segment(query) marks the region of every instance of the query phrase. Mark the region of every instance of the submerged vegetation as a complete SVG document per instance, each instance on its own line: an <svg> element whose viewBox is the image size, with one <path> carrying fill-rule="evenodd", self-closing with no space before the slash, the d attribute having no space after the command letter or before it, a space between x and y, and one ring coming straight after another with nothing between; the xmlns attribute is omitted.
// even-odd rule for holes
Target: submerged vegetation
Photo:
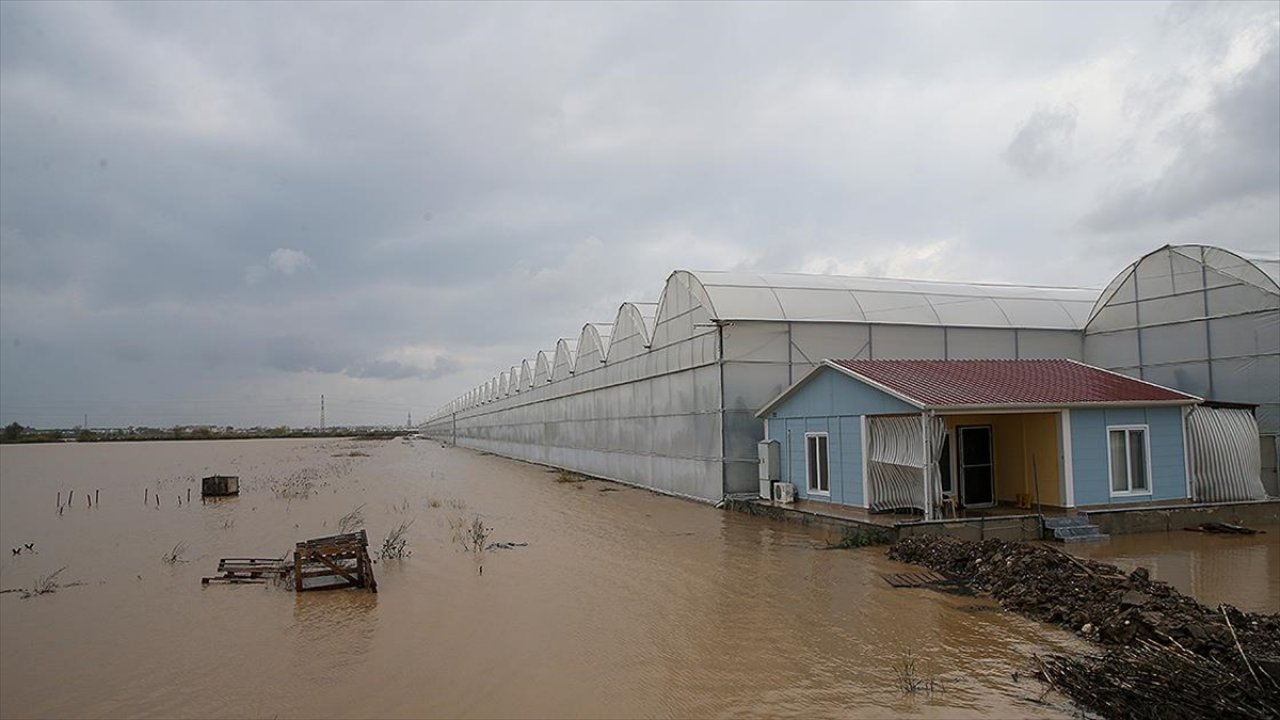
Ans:
<svg viewBox="0 0 1280 720"><path fill-rule="evenodd" d="M86 584L78 581L62 584L58 578L68 568L64 565L48 575L35 579L30 588L16 588L0 590L0 593L18 593L22 600L55 593L62 588L79 586Z"/></svg>
<svg viewBox="0 0 1280 720"><path fill-rule="evenodd" d="M893 668L897 685L904 695L913 695L922 693L931 694L940 689L940 685L932 673L924 670L919 661L909 648L902 659L894 664Z"/></svg>
<svg viewBox="0 0 1280 720"><path fill-rule="evenodd" d="M411 519L402 522L385 535L378 559L401 559L409 557L413 552L408 548L407 532L415 520Z"/></svg>
<svg viewBox="0 0 1280 720"><path fill-rule="evenodd" d="M474 515L469 521L463 514L450 521L450 527L453 532L454 541L460 544L464 551L480 554L485 548L492 528L486 527L479 515Z"/></svg>
<svg viewBox="0 0 1280 720"><path fill-rule="evenodd" d="M363 511L365 504L361 503L350 511L339 518L337 523L338 533L343 534L354 532L363 526L365 522Z"/></svg>

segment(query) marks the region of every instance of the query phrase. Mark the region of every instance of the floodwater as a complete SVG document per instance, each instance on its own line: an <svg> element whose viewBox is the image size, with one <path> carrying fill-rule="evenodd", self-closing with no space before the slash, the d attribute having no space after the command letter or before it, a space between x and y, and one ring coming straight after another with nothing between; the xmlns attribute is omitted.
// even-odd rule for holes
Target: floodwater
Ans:
<svg viewBox="0 0 1280 720"><path fill-rule="evenodd" d="M60 568L58 591L25 599L17 592L0 593L0 717L1070 717L1066 703L1026 677L1032 653L1078 650L1084 644L1066 632L1000 611L988 600L886 586L879 574L915 569L886 559L882 548L827 551L822 534L605 482L562 483L547 469L425 441L259 440L0 447L0 587L25 588ZM334 533L339 518L359 507L373 545L406 520L412 557L376 564L379 594L350 590L298 593L273 585L201 586L223 556L283 556L297 540ZM528 544L474 555L456 543L451 525L478 515L491 530L489 541ZM201 504L198 477L216 473L241 475L240 497ZM1241 595L1275 605L1276 573L1273 549L1260 560L1268 580ZM932 692L904 693L904 676L933 683ZM10 553L29 541L35 552Z"/></svg>
<svg viewBox="0 0 1280 720"><path fill-rule="evenodd" d="M1180 591L1211 607L1226 603L1250 612L1280 613L1280 526L1262 525L1253 528L1262 531L1254 535L1211 534L1181 530L1164 532L1114 536L1105 543L1064 546L1074 554L1113 564L1128 572L1138 567L1147 567L1153 579L1169 583Z"/></svg>

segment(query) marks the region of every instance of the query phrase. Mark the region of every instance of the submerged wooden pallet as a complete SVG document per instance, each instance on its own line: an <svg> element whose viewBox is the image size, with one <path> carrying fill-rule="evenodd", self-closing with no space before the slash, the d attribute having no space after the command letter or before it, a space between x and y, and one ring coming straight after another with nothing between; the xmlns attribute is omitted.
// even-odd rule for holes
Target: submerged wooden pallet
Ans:
<svg viewBox="0 0 1280 720"><path fill-rule="evenodd" d="M376 593L377 586L367 548L368 543L366 531L356 532L307 540L296 544L292 561L281 558L234 557L221 559L218 568L219 576L202 578L202 584L262 584L273 578L282 579L292 573L296 591L332 589L351 587L366 588Z"/></svg>
<svg viewBox="0 0 1280 720"><path fill-rule="evenodd" d="M883 574L882 578L890 585L897 588L908 587L921 587L933 584L949 584L953 582L947 578L933 571L890 574Z"/></svg>
<svg viewBox="0 0 1280 720"><path fill-rule="evenodd" d="M297 543L294 554L293 571L296 591L304 591L350 587L367 588L372 592L377 593L377 586L367 548L368 542L366 532L362 530L357 532L319 538Z"/></svg>
<svg viewBox="0 0 1280 720"><path fill-rule="evenodd" d="M262 584L272 577L281 578L293 569L283 558L222 558L219 563L218 571L221 576L201 578L202 584Z"/></svg>

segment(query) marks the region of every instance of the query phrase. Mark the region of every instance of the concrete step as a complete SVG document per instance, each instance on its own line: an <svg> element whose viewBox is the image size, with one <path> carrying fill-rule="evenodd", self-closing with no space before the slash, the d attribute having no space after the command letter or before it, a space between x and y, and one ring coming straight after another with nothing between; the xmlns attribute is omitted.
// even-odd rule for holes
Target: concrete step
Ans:
<svg viewBox="0 0 1280 720"><path fill-rule="evenodd" d="M1077 537L1081 537L1099 534L1099 528L1094 525L1086 525L1084 526L1078 526L1062 527L1053 529L1053 534L1055 538Z"/></svg>
<svg viewBox="0 0 1280 720"><path fill-rule="evenodd" d="M1081 543L1100 542L1108 540L1109 536L1101 533L1097 525L1091 524L1084 513L1079 515L1051 517L1044 518L1044 539L1067 543Z"/></svg>
<svg viewBox="0 0 1280 720"><path fill-rule="evenodd" d="M1089 543L1104 542L1110 539L1108 534L1096 533L1092 535L1073 536L1059 539L1065 544Z"/></svg>
<svg viewBox="0 0 1280 720"><path fill-rule="evenodd" d="M1087 515L1082 514L1066 516L1055 516L1045 517L1043 521L1046 530L1066 527L1091 526Z"/></svg>

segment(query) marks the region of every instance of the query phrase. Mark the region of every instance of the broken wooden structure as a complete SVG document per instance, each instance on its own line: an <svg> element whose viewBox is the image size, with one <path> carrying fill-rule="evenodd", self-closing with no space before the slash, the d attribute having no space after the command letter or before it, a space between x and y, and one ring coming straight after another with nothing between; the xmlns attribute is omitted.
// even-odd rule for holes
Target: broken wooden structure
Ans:
<svg viewBox="0 0 1280 720"><path fill-rule="evenodd" d="M222 558L219 563L218 571L221 576L201 578L202 585L217 584L262 584L273 578L284 578L294 567L282 558Z"/></svg>
<svg viewBox="0 0 1280 720"><path fill-rule="evenodd" d="M302 591L350 587L367 588L372 592L377 593L377 586L367 548L368 544L367 533L363 529L357 532L319 538L297 543L294 554L293 571L296 591Z"/></svg>
<svg viewBox="0 0 1280 720"><path fill-rule="evenodd" d="M202 497L213 497L238 495L239 491L239 476L217 475L202 477L202 485L201 489Z"/></svg>

